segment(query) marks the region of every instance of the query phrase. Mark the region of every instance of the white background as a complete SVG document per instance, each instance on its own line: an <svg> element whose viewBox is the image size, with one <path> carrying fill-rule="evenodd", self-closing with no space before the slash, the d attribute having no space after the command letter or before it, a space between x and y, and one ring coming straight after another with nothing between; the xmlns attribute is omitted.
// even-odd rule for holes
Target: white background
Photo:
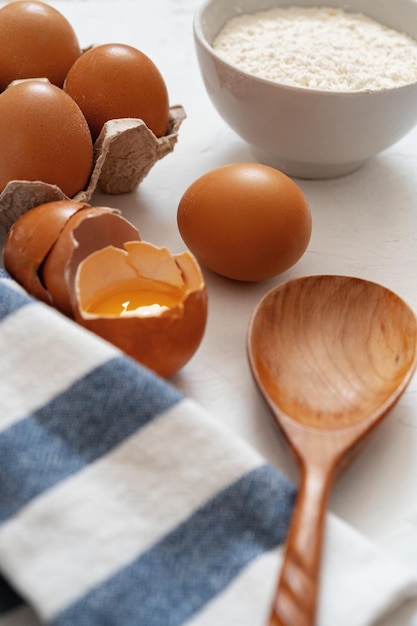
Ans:
<svg viewBox="0 0 417 626"><path fill-rule="evenodd" d="M209 317L206 333L198 352L172 382L211 411L214 417L227 425L258 449L268 459L296 481L299 474L281 441L272 418L253 383L246 358L246 332L249 319L259 299L274 286L288 279L309 274L328 273L352 275L376 281L394 290L417 311L417 133L417 128L395 146L371 160L354 174L333 180L315 181L297 180L309 203L313 219L313 234L307 253L291 270L272 280L257 284L247 284L230 281L205 271L209 297ZM180 128L179 141L173 152L157 164L135 193L124 196L107 196L97 192L90 203L116 207L139 228L142 238L177 252L186 248L177 231L176 212L181 194L198 176L222 164L253 160L250 150L224 123L212 106L204 89L197 65L192 34L192 15L199 4L199 0L74 1L50 2L70 19L84 46L93 43L120 42L134 45L150 56L160 69L167 83L171 104L182 104L188 116ZM361 532L417 569L417 376L400 402L380 426L354 463L334 486L330 504L331 510ZM411 602L378 626L406 626L417 609L417 602Z"/></svg>

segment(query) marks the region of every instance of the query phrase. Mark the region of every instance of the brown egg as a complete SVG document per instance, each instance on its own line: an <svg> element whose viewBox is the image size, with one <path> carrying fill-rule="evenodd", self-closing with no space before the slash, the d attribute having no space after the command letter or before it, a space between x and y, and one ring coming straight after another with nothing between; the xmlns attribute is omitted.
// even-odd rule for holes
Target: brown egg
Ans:
<svg viewBox="0 0 417 626"><path fill-rule="evenodd" d="M7 271L31 294L45 302L54 306L67 315L72 316L72 310L69 293L69 286L74 278L78 263L91 252L111 244L119 247L126 241L140 238L137 229L120 215L118 210L106 207L92 207L83 203L63 200L44 204L34 208L19 218L8 233L4 247L4 265Z"/></svg>
<svg viewBox="0 0 417 626"><path fill-rule="evenodd" d="M301 189L288 177L274 168L255 163L238 163L221 167L206 173L189 186L180 200L177 215L179 231L185 243L203 265L222 276L241 281L257 281L267 279L284 272L297 262L306 250L310 239L312 227L310 210Z"/></svg>
<svg viewBox="0 0 417 626"><path fill-rule="evenodd" d="M0 193L4 189L8 182L13 180L40 181L57 186L67 197L72 197L85 188L89 180L93 164L93 147L87 123L79 108L69 96L56 86L44 81L36 80L29 80L9 86L0 96Z"/></svg>
<svg viewBox="0 0 417 626"><path fill-rule="evenodd" d="M114 344L126 353L161 376L170 377L188 362L201 342L205 330L207 315L207 292L200 268L194 257L187 252L180 254L172 254L165 248L159 248L142 240L124 243L124 250L111 246L97 251L85 258L78 266L75 279L75 318L80 324Z"/></svg>
<svg viewBox="0 0 417 626"><path fill-rule="evenodd" d="M83 53L72 66L65 80L64 89L77 103L85 115L92 134L93 140L97 138L105 122L112 119L125 118L134 118L143 120L150 130L158 137L164 136L168 128L169 114L169 103L167 89L161 73L149 57L135 48L127 45L114 43L94 46Z"/></svg>
<svg viewBox="0 0 417 626"><path fill-rule="evenodd" d="M8 3L0 9L0 90L4 89L13 81L19 79L46 77L52 83L60 87L63 85L67 72L81 53L77 37L71 25L63 15L51 6L42 2L22 0Z"/></svg>

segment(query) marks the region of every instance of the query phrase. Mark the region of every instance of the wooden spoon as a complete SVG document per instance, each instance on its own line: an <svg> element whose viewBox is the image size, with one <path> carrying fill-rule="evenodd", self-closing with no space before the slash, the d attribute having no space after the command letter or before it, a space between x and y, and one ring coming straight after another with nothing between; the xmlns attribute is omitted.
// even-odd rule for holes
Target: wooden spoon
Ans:
<svg viewBox="0 0 417 626"><path fill-rule="evenodd" d="M307 277L290 281L270 291L259 304L250 323L248 337L248 356L254 378L300 464L301 482L295 509L287 540L286 551L268 626L310 626L314 624L325 513L331 484L335 474L346 466L357 446L402 395L416 368L417 326L415 314L397 295L380 285L357 278L325 275Z"/></svg>

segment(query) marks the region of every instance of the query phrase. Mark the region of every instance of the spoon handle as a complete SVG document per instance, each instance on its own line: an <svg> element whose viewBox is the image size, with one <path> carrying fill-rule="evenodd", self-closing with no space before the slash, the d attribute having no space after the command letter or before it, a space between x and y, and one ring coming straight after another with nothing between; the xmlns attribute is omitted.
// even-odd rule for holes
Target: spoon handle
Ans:
<svg viewBox="0 0 417 626"><path fill-rule="evenodd" d="M321 465L310 465L302 469L301 483L293 517L290 528L281 572L270 617L269 626L311 626L315 623L315 619L325 514L331 481L332 469L326 468Z"/></svg>

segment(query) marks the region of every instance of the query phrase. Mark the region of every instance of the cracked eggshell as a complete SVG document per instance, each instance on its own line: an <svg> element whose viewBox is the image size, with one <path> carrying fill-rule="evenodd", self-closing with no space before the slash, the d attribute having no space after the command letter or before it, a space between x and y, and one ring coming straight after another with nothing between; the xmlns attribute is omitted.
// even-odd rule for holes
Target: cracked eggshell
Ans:
<svg viewBox="0 0 417 626"><path fill-rule="evenodd" d="M35 207L16 221L9 231L5 240L3 255L4 267L15 280L25 288L28 293L51 305L51 298L40 278L39 272L43 262L59 236L70 217L88 205L80 202L53 202Z"/></svg>
<svg viewBox="0 0 417 626"><path fill-rule="evenodd" d="M65 200L43 204L32 209L17 220L10 230L6 238L4 248L4 267L30 294L55 307L65 314L72 316L72 308L69 298L68 284L75 276L76 266L82 259L93 251L111 244L121 246L125 241L140 238L138 231L132 224L123 218L118 210L106 207L92 207L85 203Z"/></svg>
<svg viewBox="0 0 417 626"><path fill-rule="evenodd" d="M132 193L153 167L155 163L174 150L179 134L179 129L186 115L182 105L170 107L168 132L165 136L157 138L141 119L121 119L107 121L94 145L94 165L87 188L69 199L57 186L38 181L10 181L0 195L0 225L7 232L20 217L36 206L54 201L71 200L88 203L97 187L110 194Z"/></svg>
<svg viewBox="0 0 417 626"><path fill-rule="evenodd" d="M73 313L73 308L70 295L70 287L74 280L77 267L82 260L93 252L109 245L121 248L126 241L141 239L137 229L121 215L120 211L107 207L94 207L86 206L70 217L45 259L42 268L42 279L46 289L50 296L52 305L66 315L72 317Z"/></svg>
<svg viewBox="0 0 417 626"><path fill-rule="evenodd" d="M123 250L111 246L91 254L78 267L74 283L75 293L73 299L75 303L74 316L78 323L115 345L124 352L162 377L169 378L188 362L199 346L204 334L207 318L207 290L200 267L194 257L188 252L173 255L165 248L159 248L147 242L126 242ZM168 292L175 300L171 307L148 309L144 314L140 309L129 311L127 315L94 313L91 303L103 294L110 293L125 283L137 289Z"/></svg>

